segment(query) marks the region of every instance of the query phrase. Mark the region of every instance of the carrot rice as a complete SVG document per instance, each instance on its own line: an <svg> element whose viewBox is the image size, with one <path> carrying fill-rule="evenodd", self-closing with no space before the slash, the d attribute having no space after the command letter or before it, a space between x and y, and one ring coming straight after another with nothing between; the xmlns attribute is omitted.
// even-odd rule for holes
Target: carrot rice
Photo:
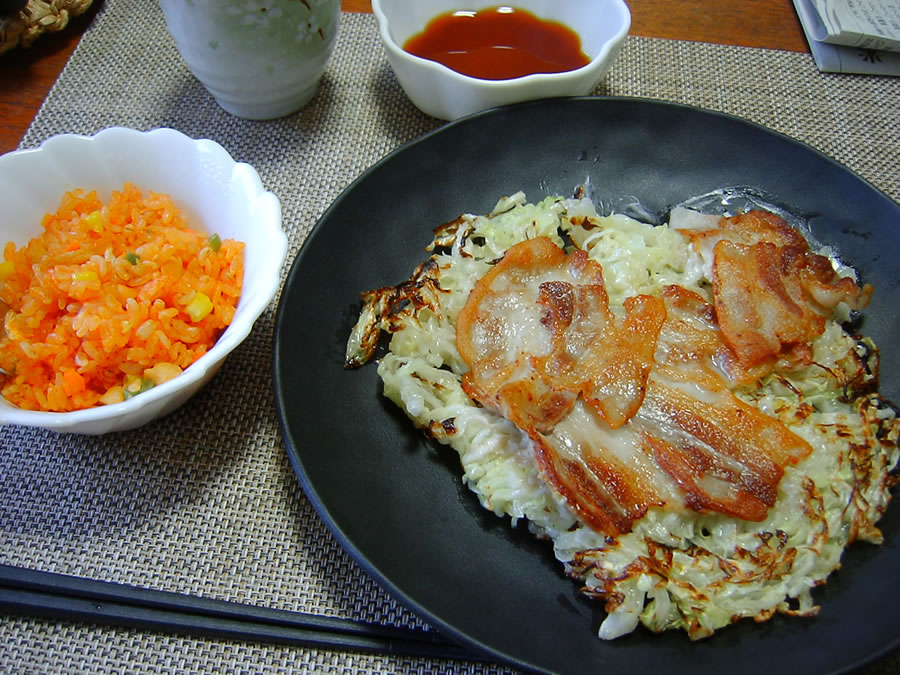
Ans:
<svg viewBox="0 0 900 675"><path fill-rule="evenodd" d="M244 243L191 230L168 195L151 192L145 197L135 185L127 183L104 205L94 191L75 190L65 194L56 213L43 216L44 233L19 249L12 241L6 244L0 264L0 316L6 313L0 338L0 392L7 401L23 409L64 412L117 402L174 377L208 351L232 320L242 288Z"/></svg>

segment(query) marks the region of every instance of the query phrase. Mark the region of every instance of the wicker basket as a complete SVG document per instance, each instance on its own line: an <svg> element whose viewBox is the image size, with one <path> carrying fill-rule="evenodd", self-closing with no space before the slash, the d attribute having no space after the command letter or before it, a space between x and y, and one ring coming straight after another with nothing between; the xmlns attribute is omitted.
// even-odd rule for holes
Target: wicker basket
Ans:
<svg viewBox="0 0 900 675"><path fill-rule="evenodd" d="M9 15L0 16L0 54L18 46L28 47L43 33L60 31L66 27L70 19L84 13L91 5L93 0L28 0L24 8Z"/></svg>

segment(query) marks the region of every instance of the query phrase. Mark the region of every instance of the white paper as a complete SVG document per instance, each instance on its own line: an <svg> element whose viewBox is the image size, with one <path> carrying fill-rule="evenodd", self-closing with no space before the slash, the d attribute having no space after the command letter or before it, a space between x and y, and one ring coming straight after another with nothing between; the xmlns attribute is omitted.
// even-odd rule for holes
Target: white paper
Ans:
<svg viewBox="0 0 900 675"><path fill-rule="evenodd" d="M813 3L817 0L793 0L814 59L818 69L823 72L900 76L900 53L866 48L836 45L823 42L814 36L827 32Z"/></svg>
<svg viewBox="0 0 900 675"><path fill-rule="evenodd" d="M877 50L900 51L900 0L811 0L820 20L812 32L813 38L823 43Z"/></svg>

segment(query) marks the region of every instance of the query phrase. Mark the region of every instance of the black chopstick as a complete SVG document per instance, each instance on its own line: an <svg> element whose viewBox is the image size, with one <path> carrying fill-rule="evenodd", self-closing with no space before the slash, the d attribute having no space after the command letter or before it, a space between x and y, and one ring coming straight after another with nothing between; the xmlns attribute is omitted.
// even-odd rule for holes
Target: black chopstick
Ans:
<svg viewBox="0 0 900 675"><path fill-rule="evenodd" d="M0 564L0 612L35 615L47 618L82 621L118 626L241 640L447 659L484 660L481 656L448 640L436 632L392 627L347 619L267 608L60 574Z"/></svg>

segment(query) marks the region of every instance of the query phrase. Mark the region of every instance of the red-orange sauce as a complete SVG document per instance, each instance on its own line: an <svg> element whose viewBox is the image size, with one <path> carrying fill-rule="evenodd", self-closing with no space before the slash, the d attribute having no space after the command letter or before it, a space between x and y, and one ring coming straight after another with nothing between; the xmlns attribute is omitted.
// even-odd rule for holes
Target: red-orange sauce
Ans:
<svg viewBox="0 0 900 675"><path fill-rule="evenodd" d="M439 15L429 22L423 32L413 36L403 46L404 50L414 55L438 62L462 74L482 79L494 80L511 79L538 73L552 73L570 71L588 64L590 60L582 51L579 37L573 30L560 23L541 19L527 11L507 6L501 6L474 11L462 10Z"/></svg>

